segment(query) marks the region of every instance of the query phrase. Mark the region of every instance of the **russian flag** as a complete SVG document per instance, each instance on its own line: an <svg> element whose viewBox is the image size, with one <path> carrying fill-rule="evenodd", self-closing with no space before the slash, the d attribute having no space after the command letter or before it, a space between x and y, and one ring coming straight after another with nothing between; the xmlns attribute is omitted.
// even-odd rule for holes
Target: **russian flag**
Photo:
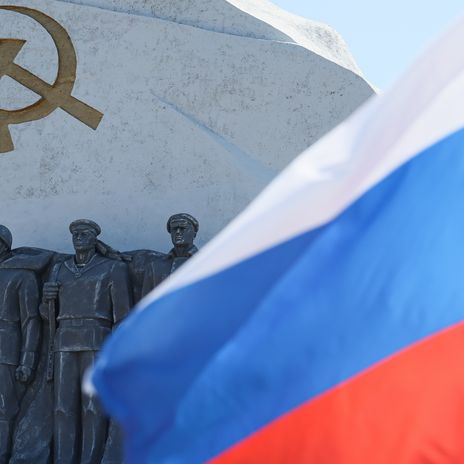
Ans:
<svg viewBox="0 0 464 464"><path fill-rule="evenodd" d="M124 426L128 463L273 463L352 464L451 463L464 462L464 56L464 22L459 23L431 48L392 90L373 100L292 163L237 219L190 261L150 295L108 341L93 372L93 382L109 412Z"/></svg>

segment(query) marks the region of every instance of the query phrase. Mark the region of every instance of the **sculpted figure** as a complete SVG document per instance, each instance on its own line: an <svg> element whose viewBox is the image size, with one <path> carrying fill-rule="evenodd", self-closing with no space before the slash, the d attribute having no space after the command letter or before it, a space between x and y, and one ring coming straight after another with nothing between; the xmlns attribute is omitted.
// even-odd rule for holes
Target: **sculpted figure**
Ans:
<svg viewBox="0 0 464 464"><path fill-rule="evenodd" d="M199 229L199 222L192 216L185 213L178 213L180 214L175 214L168 219L167 226L167 231L170 233L172 242L174 246L169 252L166 259L170 262L170 273L172 273L184 263L198 251L198 248L194 245L194 241Z"/></svg>
<svg viewBox="0 0 464 464"><path fill-rule="evenodd" d="M32 380L37 364L41 330L39 312L39 291L36 277L33 272L10 265L11 258L12 236L10 231L4 226L0 224L0 463L5 464L9 461L12 445L12 440L14 423L19 411L21 400L25 391L25 385Z"/></svg>
<svg viewBox="0 0 464 464"><path fill-rule="evenodd" d="M194 244L194 240L199 230L199 222L191 215L185 213L173 214L168 220L167 225L167 231L170 233L173 247L168 254L151 262L146 271L142 291L144 297L147 294L154 288L183 264L199 250Z"/></svg>
<svg viewBox="0 0 464 464"><path fill-rule="evenodd" d="M42 315L50 320L51 328L56 322L56 332L53 338L53 359L48 373L53 375L54 387L54 462L61 464L98 464L102 461L108 426L108 422L96 397L87 396L80 389L85 371L93 364L105 338L110 334L112 330L128 313L131 307L131 292L126 264L120 260L113 250L96 239L101 232L99 225L92 221L83 219L75 221L69 226L75 251L74 256L54 266L51 273L50 281L45 284L43 294Z"/></svg>

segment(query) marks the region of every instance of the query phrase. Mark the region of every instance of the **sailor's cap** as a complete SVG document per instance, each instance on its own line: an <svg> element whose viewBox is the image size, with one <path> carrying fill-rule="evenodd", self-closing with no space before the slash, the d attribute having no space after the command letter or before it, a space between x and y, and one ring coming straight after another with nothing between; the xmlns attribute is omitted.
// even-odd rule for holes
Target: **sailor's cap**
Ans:
<svg viewBox="0 0 464 464"><path fill-rule="evenodd" d="M76 228L80 228L85 227L93 230L97 236L101 233L101 229L99 225L93 221L88 219L79 219L72 222L69 227L70 232L73 233L73 232Z"/></svg>
<svg viewBox="0 0 464 464"><path fill-rule="evenodd" d="M199 228L199 222L192 216L186 213L180 213L172 215L168 220L167 223L167 230L170 234L171 230L171 223L175 221L181 221L185 220L189 222L193 225L195 232L198 232Z"/></svg>

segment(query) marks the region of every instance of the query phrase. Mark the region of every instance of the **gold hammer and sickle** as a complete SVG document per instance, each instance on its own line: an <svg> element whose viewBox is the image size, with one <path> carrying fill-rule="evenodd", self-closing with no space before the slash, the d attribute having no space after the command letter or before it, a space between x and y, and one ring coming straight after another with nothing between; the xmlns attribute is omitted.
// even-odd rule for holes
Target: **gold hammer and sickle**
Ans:
<svg viewBox="0 0 464 464"><path fill-rule="evenodd" d="M18 124L43 119L59 107L86 125L95 130L101 121L103 114L72 96L72 92L76 77L77 60L75 49L67 32L58 22L41 12L30 8L18 6L0 6L0 10L7 10L16 12L30 17L43 26L53 39L58 53L58 68L56 80L53 84L49 84L14 62L16 57L26 41L17 39L0 39L0 79L6 75L42 97L35 103L27 107L16 110L6 110L0 109L0 153L5 153L14 150L13 142L8 128L9 124Z"/></svg>

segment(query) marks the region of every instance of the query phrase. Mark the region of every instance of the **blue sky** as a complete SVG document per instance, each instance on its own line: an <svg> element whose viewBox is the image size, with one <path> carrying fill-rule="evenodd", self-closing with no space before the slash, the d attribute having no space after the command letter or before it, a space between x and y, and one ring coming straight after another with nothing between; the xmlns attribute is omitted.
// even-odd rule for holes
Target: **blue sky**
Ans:
<svg viewBox="0 0 464 464"><path fill-rule="evenodd" d="M464 15L464 0L370 0L270 0L275 4L295 14L330 24L341 33L365 76L373 84L381 89L386 89L425 47L432 39L446 29L447 25L456 20L460 15Z"/></svg>

